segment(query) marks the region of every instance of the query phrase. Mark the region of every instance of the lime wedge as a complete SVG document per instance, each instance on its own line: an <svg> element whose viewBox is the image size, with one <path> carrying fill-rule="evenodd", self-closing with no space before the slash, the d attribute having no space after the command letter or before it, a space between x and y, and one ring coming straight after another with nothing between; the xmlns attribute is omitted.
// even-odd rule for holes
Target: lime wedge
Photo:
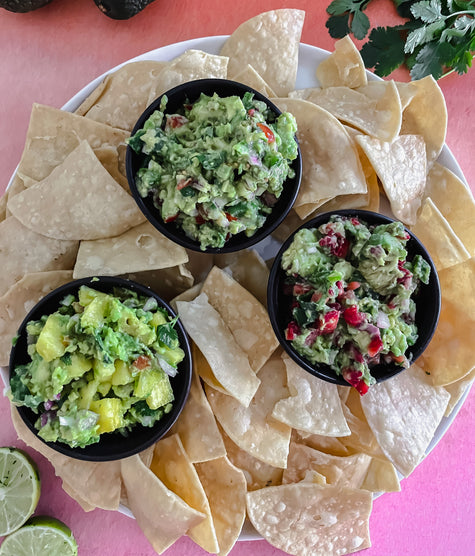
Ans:
<svg viewBox="0 0 475 556"><path fill-rule="evenodd" d="M27 454L15 448L5 447L0 447L0 536L6 535L16 530L23 525L36 509L40 495L40 480L36 465Z"/></svg>
<svg viewBox="0 0 475 556"><path fill-rule="evenodd" d="M5 539L0 547L0 556L77 556L78 550L77 543L73 536L71 531L65 524L58 520L50 517L39 516L30 519L25 525L7 537Z"/></svg>

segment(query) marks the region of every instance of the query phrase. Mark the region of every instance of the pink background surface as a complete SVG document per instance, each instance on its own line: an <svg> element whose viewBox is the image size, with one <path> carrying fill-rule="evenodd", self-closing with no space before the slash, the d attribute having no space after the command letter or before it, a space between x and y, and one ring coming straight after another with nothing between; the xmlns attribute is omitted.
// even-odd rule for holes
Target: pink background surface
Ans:
<svg viewBox="0 0 475 556"><path fill-rule="evenodd" d="M244 0L229 2L225 0L157 0L144 11L128 21L115 21L102 15L91 0L54 0L50 5L30 14L13 14L0 9L0 191L4 190L19 160L22 151L32 103L37 102L59 107L91 80L110 68L130 58L161 46L192 38L231 33L240 23L262 11L282 7L297 7L306 11L302 42L331 50L333 43L325 27L327 1L310 0L297 2ZM474 480L475 452L473 439L475 404L472 392L448 432L430 456L403 482L401 492L384 495L375 501L370 523L373 547L366 551L372 556L410 555L419 556L465 556L474 553L475 540L474 515L475 484ZM63 492L51 465L42 456L33 453L41 471L43 490L37 513L53 515L70 525L78 542L80 556L151 556L155 553L134 521L118 513L98 510L86 513ZM440 82L446 98L449 116L447 143L458 161L473 192L475 185L475 158L473 154L473 138L475 134L475 69L464 76L451 75ZM238 542L230 554L234 556L272 556L284 554L263 541ZM11 425L7 400L0 396L0 445L22 446ZM372 24L387 25L396 21L390 0L374 0L368 12ZM206 553L184 537L166 552L167 556L189 555L200 556ZM408 80L407 73L399 72L398 79Z"/></svg>

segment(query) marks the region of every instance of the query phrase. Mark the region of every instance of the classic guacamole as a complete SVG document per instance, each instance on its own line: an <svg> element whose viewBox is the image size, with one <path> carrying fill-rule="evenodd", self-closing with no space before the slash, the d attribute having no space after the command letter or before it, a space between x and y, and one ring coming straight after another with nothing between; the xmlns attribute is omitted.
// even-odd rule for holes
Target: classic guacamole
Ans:
<svg viewBox="0 0 475 556"><path fill-rule="evenodd" d="M65 297L57 311L27 324L29 363L16 367L10 382L10 396L14 404L30 407L39 417L35 424L39 435L46 441L65 443L72 447L83 447L99 441L100 434L119 430L125 434L136 424L151 426L172 408L174 397L169 377L176 374L178 364L184 357L172 319L166 310L160 307L153 297L145 298L128 289L118 288L111 294L103 293L86 286L81 286L77 297L72 295Z"/></svg>
<svg viewBox="0 0 475 556"><path fill-rule="evenodd" d="M292 296L292 318L284 333L295 349L311 363L326 363L363 395L375 381L370 372L371 367L381 362L393 361L402 366L409 366L405 351L418 339L415 321L416 307L413 296L420 282L429 283L430 265L418 254L409 262L405 247L409 236L400 222L370 227L359 219L333 215L328 222L317 229L302 229L296 233L292 243L282 256L281 266L287 272L286 293Z"/></svg>
<svg viewBox="0 0 475 556"><path fill-rule="evenodd" d="M212 97L202 94L194 104L185 104L181 114L165 114L167 99L164 95L159 111L155 111L136 134L129 139L129 144L136 152L145 154L145 163L136 176L137 189L142 197L151 196L165 223L176 222L189 237L199 242L202 251L209 247L222 248L229 237L242 232L250 237L262 226L281 194L285 180L295 174L289 164L297 157L298 149L295 138L296 128L295 118L287 112L276 117L264 102L254 100L252 93L245 93L243 97L233 96L222 98L215 93Z"/></svg>

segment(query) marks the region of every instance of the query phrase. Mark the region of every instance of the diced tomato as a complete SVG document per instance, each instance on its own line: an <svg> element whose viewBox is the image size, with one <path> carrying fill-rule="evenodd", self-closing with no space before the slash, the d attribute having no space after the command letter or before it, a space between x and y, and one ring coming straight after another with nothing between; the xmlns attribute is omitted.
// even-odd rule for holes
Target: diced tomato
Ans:
<svg viewBox="0 0 475 556"><path fill-rule="evenodd" d="M339 279L335 284L338 289L338 295L342 295L344 293L344 289L343 284Z"/></svg>
<svg viewBox="0 0 475 556"><path fill-rule="evenodd" d="M383 343L380 337L378 336L373 336L369 344L368 349L368 354L370 357L374 357L381 351L383 347Z"/></svg>
<svg viewBox="0 0 475 556"><path fill-rule="evenodd" d="M362 373L355 369L349 367L345 367L347 368L342 369L342 375L344 379L347 382L357 390L360 395L364 395L369 390L369 386L366 383L362 378Z"/></svg>
<svg viewBox="0 0 475 556"><path fill-rule="evenodd" d="M401 261L398 261L398 270L402 271L403 276L397 279L397 283L402 284L405 289L409 289L411 287L412 283L412 279L413 275L412 274L409 270L404 267L404 261L399 260Z"/></svg>
<svg viewBox="0 0 475 556"><path fill-rule="evenodd" d="M287 340L291 341L291 340L295 339L296 336L300 334L300 328L295 321L291 321L288 326L285 332L286 341Z"/></svg>
<svg viewBox="0 0 475 556"><path fill-rule="evenodd" d="M195 221L197 225L201 225L205 223L207 221L199 214L195 216Z"/></svg>
<svg viewBox="0 0 475 556"><path fill-rule="evenodd" d="M257 111L253 108L252 108L248 110L248 115L252 117L255 113Z"/></svg>
<svg viewBox="0 0 475 556"><path fill-rule="evenodd" d="M348 290L353 291L359 288L361 285L360 283L356 281L349 282L346 288Z"/></svg>
<svg viewBox="0 0 475 556"><path fill-rule="evenodd" d="M343 315L345 320L348 325L356 327L361 324L366 320L364 314L359 312L356 305L352 305L344 310Z"/></svg>
<svg viewBox="0 0 475 556"><path fill-rule="evenodd" d="M359 222L358 218L354 217L352 218L351 219L351 223L355 226L359 226L360 224L360 220Z"/></svg>
<svg viewBox="0 0 475 556"><path fill-rule="evenodd" d="M150 367L151 362L150 357L144 355L140 355L133 363L133 366L139 370L143 370L148 367Z"/></svg>
<svg viewBox="0 0 475 556"><path fill-rule="evenodd" d="M262 123L257 123L258 126L264 133L269 144L275 142L275 136L272 130L266 125Z"/></svg>
<svg viewBox="0 0 475 556"><path fill-rule="evenodd" d="M234 216L227 212L225 212L225 215L228 221L237 221L238 219L238 218Z"/></svg>
<svg viewBox="0 0 475 556"><path fill-rule="evenodd" d="M166 223L170 223L174 221L178 218L178 213L174 215L166 218L164 221Z"/></svg>
<svg viewBox="0 0 475 556"><path fill-rule="evenodd" d="M404 362L406 358L404 355L396 356L395 355L391 353L390 355L392 360L397 363L402 363Z"/></svg>
<svg viewBox="0 0 475 556"><path fill-rule="evenodd" d="M335 310L333 309L324 314L319 317L319 328L320 334L329 334L333 332L337 327L340 315L340 311Z"/></svg>

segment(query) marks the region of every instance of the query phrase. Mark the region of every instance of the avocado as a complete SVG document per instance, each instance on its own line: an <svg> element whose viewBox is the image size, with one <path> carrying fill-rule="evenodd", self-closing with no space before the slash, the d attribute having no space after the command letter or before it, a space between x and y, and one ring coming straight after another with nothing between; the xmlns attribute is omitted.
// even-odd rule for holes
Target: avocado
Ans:
<svg viewBox="0 0 475 556"><path fill-rule="evenodd" d="M50 3L53 0L0 0L0 7L12 12L19 13L24 13L32 11L42 7Z"/></svg>
<svg viewBox="0 0 475 556"><path fill-rule="evenodd" d="M149 4L154 0L94 0L99 9L106 15L111 18L120 20L129 19L144 9Z"/></svg>

